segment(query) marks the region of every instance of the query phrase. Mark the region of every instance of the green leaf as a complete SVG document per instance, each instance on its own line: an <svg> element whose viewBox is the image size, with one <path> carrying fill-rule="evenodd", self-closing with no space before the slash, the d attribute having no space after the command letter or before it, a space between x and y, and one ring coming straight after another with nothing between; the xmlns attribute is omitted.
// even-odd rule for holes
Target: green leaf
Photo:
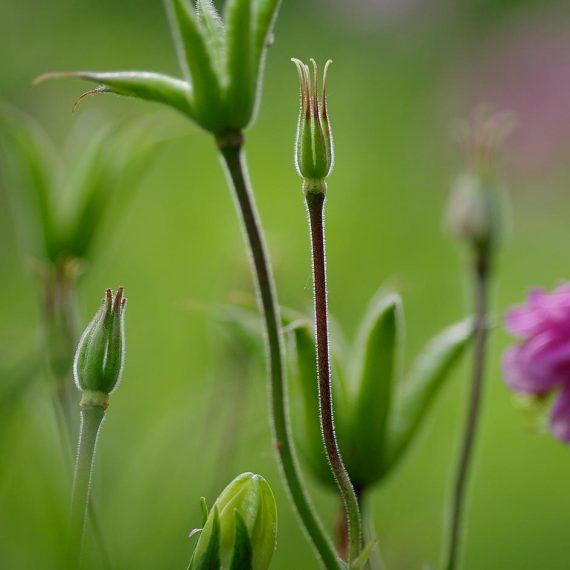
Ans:
<svg viewBox="0 0 570 570"><path fill-rule="evenodd" d="M0 108L0 148L2 152L2 172L7 186L14 187L10 195L16 201L19 212L24 212L23 222L29 235L34 235L34 248L54 260L59 252L60 237L54 213L52 168L55 171L58 161L51 142L41 128L26 115L2 104ZM38 225L41 229L38 236L36 229ZM20 189L29 190L29 193L20 192Z"/></svg>
<svg viewBox="0 0 570 570"><path fill-rule="evenodd" d="M109 200L112 193L116 189L119 175L119 165L114 161L117 157L113 143L113 133L111 129L104 128L91 137L75 163L73 171L69 177L69 182L71 189L71 196L77 200L76 208L71 216L70 225L67 229L63 246L67 252L78 258L86 257L93 242L96 231L100 228L102 218L109 205Z"/></svg>
<svg viewBox="0 0 570 570"><path fill-rule="evenodd" d="M225 94L228 113L229 126L236 128L243 128L250 120L253 110L255 90L255 80L253 72L253 63L252 52L253 44L251 35L252 9L251 0L227 0L225 11L227 55L227 67L228 85Z"/></svg>
<svg viewBox="0 0 570 570"><path fill-rule="evenodd" d="M316 347L314 334L310 325L305 320L298 320L291 323L288 328L294 347L291 353L289 375L292 386L292 397L297 419L293 430L299 449L315 477L323 483L336 489L336 485L325 453L320 426ZM331 368L333 399L337 437L341 448L346 447L346 395L341 365L336 358L336 344L331 342Z"/></svg>
<svg viewBox="0 0 570 570"><path fill-rule="evenodd" d="M380 296L378 301L374 301L371 309L368 313L357 344L359 371L356 396L351 410L350 427L350 447L346 458L351 477L356 485L362 487L372 484L380 477L385 467L387 431L393 398L393 389L397 372L397 361L402 324L401 301L396 294Z"/></svg>
<svg viewBox="0 0 570 570"><path fill-rule="evenodd" d="M230 570L251 570L253 562L253 551L247 527L242 516L237 509L234 511L235 515L235 536L233 552L231 563Z"/></svg>
<svg viewBox="0 0 570 570"><path fill-rule="evenodd" d="M193 107L195 120L205 129L217 133L225 127L224 115L221 103L221 79L216 73L212 51L199 24L193 7L185 0L167 0L167 5L173 31L182 65L185 72L191 80L193 92Z"/></svg>
<svg viewBox="0 0 570 570"><path fill-rule="evenodd" d="M323 483L335 485L324 450L320 426L316 347L313 332L308 324L299 322L291 332L295 347L295 361L291 367L290 379L296 389L301 400L300 421L294 430L299 448L314 474Z"/></svg>
<svg viewBox="0 0 570 570"><path fill-rule="evenodd" d="M391 469L401 458L416 434L431 405L463 354L473 335L473 323L470 318L445 329L430 341L417 358L410 372L402 384L397 400L395 417L390 431L389 452L389 468Z"/></svg>
<svg viewBox="0 0 570 570"><path fill-rule="evenodd" d="M165 104L178 110L189 117L194 118L191 106L191 91L190 84L182 80L165 75L151 72L138 71L99 72L80 71L78 72L52 72L39 76L34 82L34 85L47 80L65 78L78 78L97 83L99 87L82 95L78 102L84 97L96 93L111 93Z"/></svg>

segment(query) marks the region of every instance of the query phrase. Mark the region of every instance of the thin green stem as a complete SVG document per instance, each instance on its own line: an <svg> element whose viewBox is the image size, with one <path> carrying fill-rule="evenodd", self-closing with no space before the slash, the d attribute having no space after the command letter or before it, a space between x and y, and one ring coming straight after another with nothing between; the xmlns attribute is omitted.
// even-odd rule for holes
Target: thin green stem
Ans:
<svg viewBox="0 0 570 570"><path fill-rule="evenodd" d="M101 406L85 406L81 408L80 430L77 454L74 473L70 522L70 532L72 543L72 561L75 566L79 566L85 529L86 515L90 499L91 482L94 465L97 440L100 428L105 415L105 408Z"/></svg>
<svg viewBox="0 0 570 570"><path fill-rule="evenodd" d="M488 301L488 288L489 266L487 257L482 255L476 258L474 270L475 294L475 329L474 333L475 343L472 381L466 421L451 505L451 518L449 530L449 539L444 567L445 570L455 570L458 566L460 546L464 525L464 514L469 475L480 412L486 352L487 330L486 317Z"/></svg>
<svg viewBox="0 0 570 570"><path fill-rule="evenodd" d="M317 361L321 431L328 461L335 479L345 508L348 537L348 548L347 559L350 564L359 554L362 548L362 528L358 498L342 459L341 453L336 439L330 371L326 263L324 224L325 191L314 192L308 191L305 196L309 214L311 235L317 350Z"/></svg>
<svg viewBox="0 0 570 570"><path fill-rule="evenodd" d="M303 525L324 565L328 570L341 570L343 566L325 532L311 503L302 480L295 452L289 425L279 310L271 271L260 224L249 182L244 158L242 152L243 140L240 133L232 133L232 135L218 138L217 143L225 165L230 184L235 196L250 249L261 306L265 323L269 359L271 414L277 456L290 494Z"/></svg>

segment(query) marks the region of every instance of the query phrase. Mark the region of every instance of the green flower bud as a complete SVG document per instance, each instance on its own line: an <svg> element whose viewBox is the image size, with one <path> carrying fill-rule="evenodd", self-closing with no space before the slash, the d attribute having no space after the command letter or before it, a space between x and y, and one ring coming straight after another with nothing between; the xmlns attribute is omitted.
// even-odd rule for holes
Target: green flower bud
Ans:
<svg viewBox="0 0 570 570"><path fill-rule="evenodd" d="M299 175L305 179L305 190L310 191L324 191L326 187L324 181L333 169L334 153L331 129L327 110L326 89L326 80L328 68L332 61L328 60L324 67L322 92L320 102L318 98L318 91L317 66L315 61L311 59L313 67L313 77L311 82L309 67L298 59L291 59L297 68L300 85L300 109L295 148L295 163Z"/></svg>
<svg viewBox="0 0 570 570"><path fill-rule="evenodd" d="M280 0L226 0L222 15L218 12L212 0L165 0L172 34L176 45L182 78L146 71L125 71L101 72L89 71L48 73L39 77L36 82L54 78L75 77L95 83L96 87L85 94L110 93L161 103L177 110L204 129L223 139L227 134L244 129L253 121L260 94L259 86L263 72L265 58Z"/></svg>
<svg viewBox="0 0 570 570"><path fill-rule="evenodd" d="M276 545L277 514L275 500L269 484L262 476L251 473L244 473L235 478L221 493L210 512L202 529L190 563L189 570L266 570L269 566Z"/></svg>
<svg viewBox="0 0 570 570"><path fill-rule="evenodd" d="M470 164L466 170L458 176L452 187L446 218L446 223L451 233L470 244L479 255L485 255L495 247L500 237L503 214L503 205L505 194L502 180L497 170L498 154L498 147L514 126L514 119L511 113L493 113L488 107L480 107L475 114L471 125L464 124L460 137L467 143L470 154Z"/></svg>
<svg viewBox="0 0 570 570"><path fill-rule="evenodd" d="M75 381L79 389L84 392L82 404L106 404L106 396L112 392L119 382L123 368L124 360L124 315L126 300L123 296L123 288L120 287L113 299L113 292L108 288L99 310L82 335L75 356L73 368Z"/></svg>

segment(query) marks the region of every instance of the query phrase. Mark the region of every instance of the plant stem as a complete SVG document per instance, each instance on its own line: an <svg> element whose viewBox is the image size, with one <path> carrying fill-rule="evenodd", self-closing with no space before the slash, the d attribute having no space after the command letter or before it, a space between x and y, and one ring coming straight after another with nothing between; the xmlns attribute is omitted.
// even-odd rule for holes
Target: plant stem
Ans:
<svg viewBox="0 0 570 570"><path fill-rule="evenodd" d="M92 474L94 467L95 454L98 435L105 413L105 407L89 405L81 408L81 421L77 454L74 473L70 525L70 533L72 541L73 562L77 568L80 562L86 519L87 510L90 500L90 494Z"/></svg>
<svg viewBox="0 0 570 570"><path fill-rule="evenodd" d="M300 474L289 425L279 310L271 271L260 224L249 182L244 158L242 153L243 139L241 133L232 133L228 136L218 137L217 144L225 165L230 184L235 196L249 245L266 329L270 375L271 418L278 458L287 486L305 530L309 536L325 567L332 570L342 569L342 563L337 557L333 547L325 533L310 501Z"/></svg>
<svg viewBox="0 0 570 570"><path fill-rule="evenodd" d="M486 318L488 298L489 259L484 255L478 255L475 261L474 268L475 296L475 325L474 336L475 340L472 382L466 423L452 499L450 531L447 555L444 566L444 570L456 570L458 562L460 543L464 525L463 519L469 472L478 424L481 401L486 351L487 329Z"/></svg>
<svg viewBox="0 0 570 570"><path fill-rule="evenodd" d="M362 548L362 530L358 498L342 459L335 432L334 417L330 373L327 295L326 264L324 225L325 191L314 192L306 191L306 199L310 222L312 251L317 350L317 361L319 389L320 420L323 440L328 460L344 504L348 536L348 552L347 559L349 563L357 557Z"/></svg>

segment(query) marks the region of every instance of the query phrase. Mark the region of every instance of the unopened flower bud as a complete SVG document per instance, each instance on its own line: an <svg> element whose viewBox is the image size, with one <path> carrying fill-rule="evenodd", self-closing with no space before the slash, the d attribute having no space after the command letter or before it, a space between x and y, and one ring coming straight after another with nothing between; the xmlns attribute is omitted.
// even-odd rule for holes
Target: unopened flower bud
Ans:
<svg viewBox="0 0 570 570"><path fill-rule="evenodd" d="M218 570L228 570L240 568L251 570L265 570L269 567L276 543L277 516L275 500L269 484L262 476L251 473L244 473L235 478L224 490L217 499L209 513L195 548L189 570L207 569Z"/></svg>
<svg viewBox="0 0 570 570"><path fill-rule="evenodd" d="M332 170L334 158L334 154L332 136L327 109L326 90L326 81L327 73L331 60L326 62L323 74L323 83L321 97L319 101L317 70L316 62L312 59L313 71L312 80L308 66L297 59L291 59L297 68L300 85L300 109L295 148L295 159L297 171L305 180L305 190L310 191L322 191L326 189L325 180Z"/></svg>
<svg viewBox="0 0 570 570"><path fill-rule="evenodd" d="M126 300L123 296L123 288L119 288L115 296L109 288L99 310L82 335L75 356L73 369L76 384L84 394L82 401L82 405L106 405L107 395L113 391L119 382L123 368L124 358L124 314Z"/></svg>
<svg viewBox="0 0 570 570"><path fill-rule="evenodd" d="M494 113L484 106L476 111L471 125L463 125L462 137L468 146L470 154L470 163L467 169L460 174L452 186L446 219L447 226L453 234L469 243L479 254L486 255L496 244L500 236L505 194L502 180L497 171L498 147L514 126L513 116L509 113Z"/></svg>

